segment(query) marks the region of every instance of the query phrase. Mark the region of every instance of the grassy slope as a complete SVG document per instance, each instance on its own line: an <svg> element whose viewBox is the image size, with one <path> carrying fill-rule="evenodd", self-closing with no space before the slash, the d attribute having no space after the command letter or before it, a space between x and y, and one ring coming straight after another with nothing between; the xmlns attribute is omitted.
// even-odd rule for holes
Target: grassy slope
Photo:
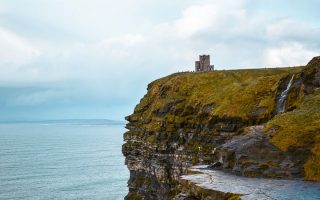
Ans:
<svg viewBox="0 0 320 200"><path fill-rule="evenodd" d="M195 107L196 104L201 108L206 105L214 104L215 106L209 114L211 116L239 117L245 120L250 119L256 110L261 109L256 119L262 119L270 116L274 109L275 105L275 97L279 82L282 78L302 69L300 68L283 68L279 69L266 69L219 71L207 73L179 73L157 80L150 84L148 94L144 97L136 108L137 113L148 107L142 114L144 119L149 119L154 118L152 113L163 106L167 103L173 100L186 100L181 104L181 109L185 109L188 105Z"/></svg>
<svg viewBox="0 0 320 200"><path fill-rule="evenodd" d="M276 127L277 131L272 140L274 144L284 151L286 151L290 148L302 147L303 148L311 149L312 155L307 161L304 167L305 171L305 178L308 180L320 181L320 90L318 89L315 93L307 96L305 98L296 110L276 116L266 124L266 130Z"/></svg>
<svg viewBox="0 0 320 200"><path fill-rule="evenodd" d="M203 73L178 73L162 78L151 83L148 89L148 93L135 108L135 113L136 117L142 118L150 122L143 125L147 131L156 131L159 127L159 121L166 120L168 128L170 124L185 121L196 123L199 118L198 114L184 115L175 115L168 113L161 117L153 115L156 111L162 108L167 104L176 100L183 100L182 103L175 104L176 109L181 109L185 112L188 107L198 107L201 113L206 105L214 105L207 119L214 116L222 117L238 117L244 120L270 118L274 111L276 104L275 100L280 82L284 77L290 77L292 73L297 73L301 71L302 67L290 68L266 69L244 70L219 71ZM271 142L284 151L286 151L291 147L302 147L311 151L312 155L307 161L305 165L305 179L310 180L320 181L320 110L320 92L316 91L314 94L303 97L298 101L296 110L284 114L278 115L270 121L266 123L266 132L272 128L277 127ZM256 110L260 110L258 115L252 115Z"/></svg>

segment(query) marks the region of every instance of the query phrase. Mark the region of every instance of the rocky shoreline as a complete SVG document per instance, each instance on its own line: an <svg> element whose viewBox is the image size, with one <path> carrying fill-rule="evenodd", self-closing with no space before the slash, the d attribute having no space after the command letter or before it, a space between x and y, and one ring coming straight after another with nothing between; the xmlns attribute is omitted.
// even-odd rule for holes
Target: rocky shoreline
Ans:
<svg viewBox="0 0 320 200"><path fill-rule="evenodd" d="M176 196L175 200L186 199L191 196L209 200L222 199L241 199L245 200L268 199L279 199L283 200L288 199L288 200L295 199L317 199L320 195L320 183L308 182L298 179L280 179L258 178L254 178L232 175L229 173L224 172L220 170L214 170L208 169L208 166L194 166L189 169L188 175L182 175L180 182L182 186L182 193Z"/></svg>
<svg viewBox="0 0 320 200"><path fill-rule="evenodd" d="M126 118L129 123L125 126L129 131L124 134L125 143L122 150L130 173L130 178L128 182L129 192L125 199L240 199L239 195L199 187L191 183L192 189L186 190L186 185L181 176L190 173L190 167L201 164L205 164L234 175L249 177L283 178L287 179L302 178L315 181L320 180L317 149L320 143L319 134L320 127L318 122L320 118L318 108L320 104L320 93L318 89L320 85L320 57L316 57L305 67L278 69L220 71L201 73L178 73L155 81L148 86L148 92L136 107L134 113ZM288 92L285 104L284 113L277 113L277 104L279 97L288 87L290 81L293 76L291 88ZM284 132L300 122L305 126L296 131ZM298 139L303 134L304 138L310 139ZM300 117L306 120L301 122Z"/></svg>

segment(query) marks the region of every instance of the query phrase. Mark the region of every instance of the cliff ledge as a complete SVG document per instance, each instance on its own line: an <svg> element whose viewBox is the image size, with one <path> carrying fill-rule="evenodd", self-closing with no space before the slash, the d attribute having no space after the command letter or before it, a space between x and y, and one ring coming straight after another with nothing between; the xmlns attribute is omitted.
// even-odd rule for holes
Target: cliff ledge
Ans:
<svg viewBox="0 0 320 200"><path fill-rule="evenodd" d="M306 66L289 68L238 70L191 73L177 73L157 80L148 85L148 91L136 107L133 114L125 118L129 123L125 126L129 131L124 134L123 154L126 158L126 164L130 171L129 192L125 199L205 199L200 193L215 192L216 199L240 199L237 194L224 193L204 190L194 194L181 194L184 187L181 180L181 176L189 173L188 168L201 164L209 165L213 169L217 169L234 175L250 177L285 178L285 179L300 178L311 181L320 181L320 89L320 57L315 57Z"/></svg>

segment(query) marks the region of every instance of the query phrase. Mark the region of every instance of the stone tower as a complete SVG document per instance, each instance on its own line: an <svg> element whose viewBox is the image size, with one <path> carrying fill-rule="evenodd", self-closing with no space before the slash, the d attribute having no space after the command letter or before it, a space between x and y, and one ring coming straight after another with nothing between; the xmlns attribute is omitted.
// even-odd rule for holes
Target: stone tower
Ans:
<svg viewBox="0 0 320 200"><path fill-rule="evenodd" d="M195 71L201 71L201 68L200 61L195 61Z"/></svg>
<svg viewBox="0 0 320 200"><path fill-rule="evenodd" d="M214 70L214 66L212 65L210 65L210 55L200 55L199 57L199 61L196 61L195 64L195 70L196 72L203 71L212 71Z"/></svg>

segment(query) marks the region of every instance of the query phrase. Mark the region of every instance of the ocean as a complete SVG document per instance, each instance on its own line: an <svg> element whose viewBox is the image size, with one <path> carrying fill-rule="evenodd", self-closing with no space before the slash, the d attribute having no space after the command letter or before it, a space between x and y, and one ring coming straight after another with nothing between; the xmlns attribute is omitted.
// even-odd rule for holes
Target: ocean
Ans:
<svg viewBox="0 0 320 200"><path fill-rule="evenodd" d="M43 199L71 199L102 199L119 200L124 198L128 191L127 186L127 182L129 178L129 173L124 163L124 158L121 152L121 147L123 143L123 135L125 129L123 124L98 121L59 121L28 123L4 123L0 124L0 199L30 199L34 200Z"/></svg>

